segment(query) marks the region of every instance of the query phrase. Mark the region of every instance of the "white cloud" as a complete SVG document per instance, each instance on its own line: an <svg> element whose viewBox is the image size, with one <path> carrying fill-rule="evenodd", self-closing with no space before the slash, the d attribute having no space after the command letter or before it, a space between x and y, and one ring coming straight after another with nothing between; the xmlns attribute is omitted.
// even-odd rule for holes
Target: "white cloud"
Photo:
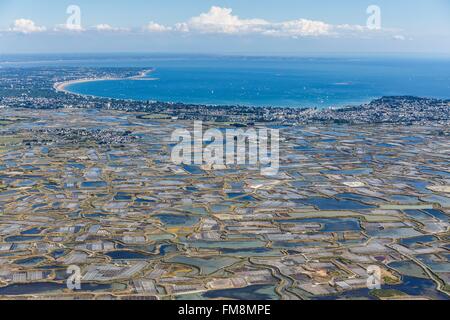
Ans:
<svg viewBox="0 0 450 320"><path fill-rule="evenodd" d="M14 32L22 33L26 34L31 33L42 32L46 30L46 28L42 26L37 26L34 21L27 19L19 19L15 20L9 31Z"/></svg>
<svg viewBox="0 0 450 320"><path fill-rule="evenodd" d="M226 34L249 33L262 32L270 23L262 19L241 19L237 16L232 14L232 9L213 6L209 12L200 14L199 16L191 18L188 22L178 24L177 29L185 32L190 31L205 33L222 33Z"/></svg>
<svg viewBox="0 0 450 320"><path fill-rule="evenodd" d="M172 29L171 27L167 27L163 25L151 21L146 25L143 28L144 31L153 32L164 32L171 31Z"/></svg>
<svg viewBox="0 0 450 320"><path fill-rule="evenodd" d="M181 32L186 33L190 31L189 27L187 23L176 23L174 29L175 30Z"/></svg>
<svg viewBox="0 0 450 320"><path fill-rule="evenodd" d="M371 30L371 28L370 30L367 26L355 25L343 24L341 25L337 25L336 24L335 29L339 30L350 31L359 31L359 32ZM377 29L372 29L372 30L376 30Z"/></svg>
<svg viewBox="0 0 450 320"><path fill-rule="evenodd" d="M129 31L129 29L125 28L114 27L108 24L99 24L90 28L90 29L101 32L116 32Z"/></svg>
<svg viewBox="0 0 450 320"><path fill-rule="evenodd" d="M113 31L116 29L114 28L108 24L99 24L95 26L92 28L98 31Z"/></svg>
<svg viewBox="0 0 450 320"><path fill-rule="evenodd" d="M209 10L184 22L178 23L172 26L167 26L151 21L140 29L131 29L116 27L106 24L100 24L84 29L80 25L74 24L67 24L57 25L53 30L56 32L82 32L86 31L109 32L117 32L126 31L155 33L172 32L199 34L253 35L293 38L310 37L338 37L342 36L367 38L373 35L384 36L388 36L396 40L405 40L398 34L402 31L385 29L379 30L369 30L367 26L344 24L336 25L316 20L302 19L274 22L263 19L255 18L249 19L241 18L233 12L231 8L212 6ZM36 26L32 20L20 19L15 21L14 25L8 30L26 33L45 31L45 27Z"/></svg>
<svg viewBox="0 0 450 320"><path fill-rule="evenodd" d="M332 25L321 21L302 19L278 22L272 22L262 19L242 19L238 16L233 14L232 9L214 6L208 11L190 19L186 22L176 24L174 30L182 32L190 32L220 34L255 34L279 37L291 37L296 38L300 37L327 36L354 33L362 33L370 30L366 27L357 25L350 25L346 24L340 25Z"/></svg>
<svg viewBox="0 0 450 320"><path fill-rule="evenodd" d="M57 32L61 31L78 32L82 32L86 31L81 25L75 24L61 24L56 26L55 25L54 31L58 31Z"/></svg>
<svg viewBox="0 0 450 320"><path fill-rule="evenodd" d="M130 31L130 29L126 28L118 27L114 27L108 24L100 24L89 27L86 29L81 26L82 25L72 24L62 24L55 26L54 31L57 32L74 32L78 33L91 31L102 32L123 32Z"/></svg>
<svg viewBox="0 0 450 320"><path fill-rule="evenodd" d="M402 35L394 35L392 38L395 40L401 41L405 41L406 39L406 37Z"/></svg>
<svg viewBox="0 0 450 320"><path fill-rule="evenodd" d="M304 19L297 20L289 21L271 24L269 28L262 33L266 35L289 37L297 37L314 36L318 36L329 35L332 31L333 27L326 23L320 21L316 21Z"/></svg>

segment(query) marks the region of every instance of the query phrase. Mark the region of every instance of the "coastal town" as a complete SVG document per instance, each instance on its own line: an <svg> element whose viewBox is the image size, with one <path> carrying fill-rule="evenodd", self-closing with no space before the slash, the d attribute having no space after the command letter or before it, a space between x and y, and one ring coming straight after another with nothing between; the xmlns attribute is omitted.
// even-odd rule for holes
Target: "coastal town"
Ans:
<svg viewBox="0 0 450 320"><path fill-rule="evenodd" d="M414 97L385 97L361 106L325 109L265 108L186 105L181 103L132 101L80 96L55 89L55 85L80 79L132 77L140 71L131 69L41 68L20 69L8 68L0 71L0 299L257 299L449 299L450 289L449 237L450 197L450 110L449 101ZM280 129L280 172L272 177L263 176L254 165L228 165L219 169L198 165L173 164L170 157L172 147L171 134L176 129L192 127L193 120L203 120L205 128L258 128L270 126ZM374 274L369 270L378 270L380 277L377 287L369 288L368 281ZM80 270L79 286L70 287L71 270Z"/></svg>
<svg viewBox="0 0 450 320"><path fill-rule="evenodd" d="M322 123L347 123L351 124L400 123L440 122L444 123L450 121L450 100L444 100L404 96L380 98L366 104L346 107L318 109L312 108L257 107L237 105L233 106L195 105L178 102L140 101L103 98L73 94L65 90L66 85L83 81L89 81L113 79L126 79L143 80L145 75L152 72L151 67L145 70L134 68L47 68L16 68L0 69L1 80L0 85L0 107L42 109L77 108L90 108L148 113L147 117L168 119L195 120L218 122L234 122L242 124L247 124L255 122L275 122L287 124L300 124L317 122Z"/></svg>

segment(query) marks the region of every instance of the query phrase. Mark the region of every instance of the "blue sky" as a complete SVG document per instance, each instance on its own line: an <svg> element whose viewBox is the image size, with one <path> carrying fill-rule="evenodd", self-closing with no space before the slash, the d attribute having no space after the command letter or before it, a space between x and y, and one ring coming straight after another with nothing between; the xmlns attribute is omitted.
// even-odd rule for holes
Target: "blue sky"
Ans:
<svg viewBox="0 0 450 320"><path fill-rule="evenodd" d="M278 53L301 54L311 52L346 52L350 53L405 52L429 54L433 53L450 54L450 0L413 1L399 0L314 0L231 0L227 1L211 0L133 0L124 1L110 0L57 0L0 0L0 53L63 52L146 52L265 53ZM69 16L66 11L69 5L77 5L81 11L81 25L69 28L66 23ZM371 4L380 7L380 28L369 28L367 21L369 15L366 11Z"/></svg>

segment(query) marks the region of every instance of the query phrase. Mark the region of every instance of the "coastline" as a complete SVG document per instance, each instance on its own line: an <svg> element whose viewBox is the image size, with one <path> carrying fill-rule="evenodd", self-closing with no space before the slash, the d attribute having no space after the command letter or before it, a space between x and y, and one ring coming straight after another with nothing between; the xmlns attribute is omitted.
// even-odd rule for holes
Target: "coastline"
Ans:
<svg viewBox="0 0 450 320"><path fill-rule="evenodd" d="M410 107L419 101L425 104L427 108L432 104L441 109L443 103L447 109L450 104L450 100L429 97L425 98L404 95L406 96L388 96L372 97L360 102L347 102L340 105L318 107L313 105L307 106L279 106L271 105L263 106L239 104L224 104L204 103L174 102L150 100L152 107L181 109L186 108L188 117L197 112L209 114L205 110L232 110L233 115L257 114L265 119L269 116L260 115L265 111L270 110L276 114L275 118L295 118L295 114L299 117L315 118L324 118L325 120L342 121L347 121L346 117L351 116L353 122L366 122L373 123L367 119L363 120L359 118L377 118L379 122L379 115L372 109L384 110L384 114L388 113L391 119L392 114L391 104L397 105L394 109L399 107L398 101L404 101L399 104L405 103L409 106L402 105L402 109L406 107ZM68 90L67 87L72 84L102 81L128 80L145 81L153 81L158 79L156 78L145 77L154 71L154 69L145 69L134 75L121 77L117 76L90 78L83 78L54 83L53 88L56 92L60 92L80 97L87 97L95 99L107 99L110 101L126 101L130 104L141 102L135 99L115 98L79 93ZM410 116L408 121L417 121L416 116ZM133 105L130 109L136 109Z"/></svg>
<svg viewBox="0 0 450 320"><path fill-rule="evenodd" d="M83 97L87 97L104 99L105 97L87 94L83 94L71 91L66 88L73 84L88 83L92 82L109 81L125 80L146 81L154 81L159 79L157 78L147 78L146 76L151 73L152 73L156 70L152 68L153 69L147 69L140 71L137 75L126 77L113 77L91 78L84 78L59 82L54 83L53 88L56 92L62 92L60 93L70 94ZM368 104L378 97L371 97L370 99L356 103L350 103L343 104L339 106L331 106L320 108L318 109L329 109L336 110L357 105ZM279 106L262 106L244 105L238 104L235 106L242 106L250 108L257 107L271 108L280 109L291 109L295 110L298 109L316 109L318 108L313 106L305 107ZM193 103L177 102L178 103L188 104L195 105L207 105L216 107L223 106L229 106L229 104L223 105L219 104ZM112 100L128 100L135 101L132 99L106 98ZM176 102L166 102L164 103L172 104ZM156 100L153 102L157 102Z"/></svg>
<svg viewBox="0 0 450 320"><path fill-rule="evenodd" d="M89 95L84 95L80 94L67 90L67 86L75 84L94 82L103 81L127 80L146 81L154 81L158 78L144 78L149 74L155 71L154 69L147 69L140 71L137 75L123 78L117 77L90 78L79 79L71 80L61 82L57 82L52 86L56 92L60 92L68 94L73 94L83 96L91 96Z"/></svg>
<svg viewBox="0 0 450 320"><path fill-rule="evenodd" d="M61 82L56 82L53 87L56 92L68 93L72 94L81 95L70 91L66 89L66 87L73 84L86 83L99 81L116 80L120 80L117 78L93 78L91 79L82 79L72 80Z"/></svg>

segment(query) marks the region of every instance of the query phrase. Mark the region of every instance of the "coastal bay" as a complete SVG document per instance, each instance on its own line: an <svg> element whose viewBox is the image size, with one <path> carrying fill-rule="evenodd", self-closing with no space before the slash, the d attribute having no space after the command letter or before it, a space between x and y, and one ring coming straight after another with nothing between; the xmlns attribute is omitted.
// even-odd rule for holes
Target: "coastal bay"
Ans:
<svg viewBox="0 0 450 320"><path fill-rule="evenodd" d="M136 76L76 80L57 85L56 89L83 95L117 99L210 105L234 105L264 107L324 108L363 104L384 96L410 95L434 98L447 98L450 90L450 61L445 59L434 61L413 58L401 60L394 58L339 58L221 57L208 56L191 59L187 57L175 59L142 59L138 61L119 60L121 66L131 67L152 68L150 73L145 72Z"/></svg>

